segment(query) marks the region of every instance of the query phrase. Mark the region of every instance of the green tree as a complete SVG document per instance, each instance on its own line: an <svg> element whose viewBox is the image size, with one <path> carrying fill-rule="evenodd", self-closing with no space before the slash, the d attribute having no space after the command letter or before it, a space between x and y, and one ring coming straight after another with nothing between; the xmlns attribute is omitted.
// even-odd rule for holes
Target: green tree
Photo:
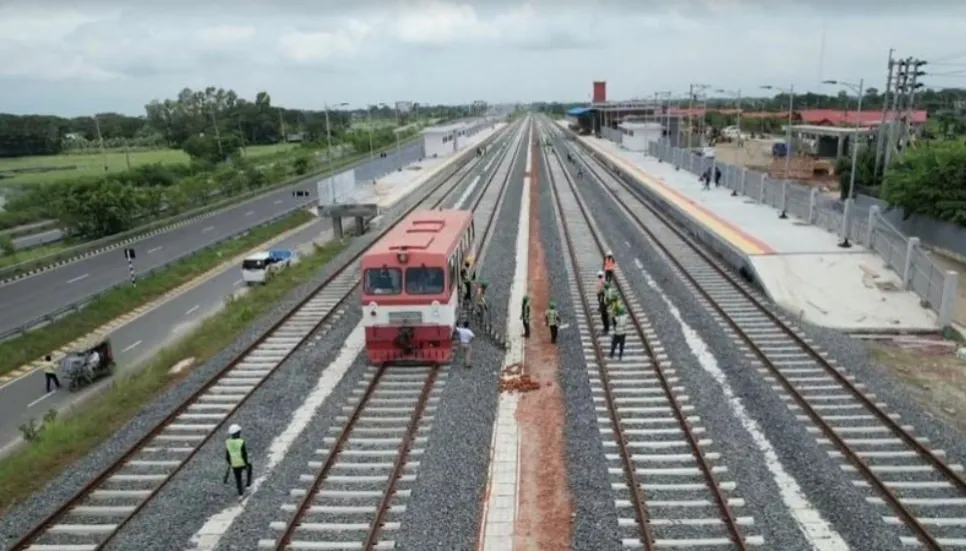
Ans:
<svg viewBox="0 0 966 551"><path fill-rule="evenodd" d="M132 227L132 222L142 214L137 190L118 181L99 178L89 178L66 184L61 184L61 197L56 201L57 217L62 227L72 234L87 238L97 238L122 232Z"/></svg>
<svg viewBox="0 0 966 551"><path fill-rule="evenodd" d="M909 149L889 167L884 180L881 197L892 206L901 208L907 218L913 215L925 216L966 226L966 144L953 141L925 142Z"/></svg>
<svg viewBox="0 0 966 551"><path fill-rule="evenodd" d="M873 195L878 195L878 189L882 182L881 170L879 175L875 178L875 163L876 151L874 146L861 148L857 156L857 166L855 182L855 193L867 193ZM851 173L851 156L847 155L839 158L836 163L835 169L840 189L840 197L844 200L848 198Z"/></svg>

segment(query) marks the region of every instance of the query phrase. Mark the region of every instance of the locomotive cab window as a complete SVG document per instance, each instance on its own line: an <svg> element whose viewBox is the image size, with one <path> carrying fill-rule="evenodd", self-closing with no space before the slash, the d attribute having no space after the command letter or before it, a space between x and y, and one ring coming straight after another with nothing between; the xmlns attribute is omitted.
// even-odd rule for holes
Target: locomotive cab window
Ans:
<svg viewBox="0 0 966 551"><path fill-rule="evenodd" d="M440 294L444 292L445 288L445 273L443 268L435 267L425 267L407 267L406 274L406 290L407 294Z"/></svg>
<svg viewBox="0 0 966 551"><path fill-rule="evenodd" d="M366 294L381 295L400 294L402 290L402 274L400 268L370 268L365 271L365 290Z"/></svg>

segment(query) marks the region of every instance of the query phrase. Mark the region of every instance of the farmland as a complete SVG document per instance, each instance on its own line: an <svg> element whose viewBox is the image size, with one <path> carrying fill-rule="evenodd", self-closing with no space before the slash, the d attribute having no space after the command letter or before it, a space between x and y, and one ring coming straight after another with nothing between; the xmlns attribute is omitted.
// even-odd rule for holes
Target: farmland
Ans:
<svg viewBox="0 0 966 551"><path fill-rule="evenodd" d="M104 156L97 150L60 155L38 156L0 159L0 187L4 186L47 183L72 179L82 176L103 174L105 163L109 172L122 171L135 166L158 163L169 164L187 164L190 158L183 151L175 149L158 149L126 152L122 150L108 150ZM244 155L250 157L259 157L273 154L293 148L295 144L252 146L244 149Z"/></svg>

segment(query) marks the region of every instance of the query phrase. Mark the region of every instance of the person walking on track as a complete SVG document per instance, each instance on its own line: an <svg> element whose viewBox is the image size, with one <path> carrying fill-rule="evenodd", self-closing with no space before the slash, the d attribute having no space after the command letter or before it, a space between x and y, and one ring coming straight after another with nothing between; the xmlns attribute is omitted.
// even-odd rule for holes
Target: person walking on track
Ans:
<svg viewBox="0 0 966 551"><path fill-rule="evenodd" d="M530 334L531 304L530 303L529 296L525 295L523 298L521 313L521 320L523 324L524 331L523 336L525 338L529 338Z"/></svg>
<svg viewBox="0 0 966 551"><path fill-rule="evenodd" d="M602 302L599 307L599 312L601 317L603 328L603 333L605 336L609 333L612 319L611 318L613 304L617 297L616 291L610 283L604 283L603 288L603 297Z"/></svg>
<svg viewBox="0 0 966 551"><path fill-rule="evenodd" d="M619 302L615 308L614 317L614 333L612 337L609 357L613 359L615 351L618 351L618 360L622 359L625 344L627 319L628 317L625 308Z"/></svg>
<svg viewBox="0 0 966 551"><path fill-rule="evenodd" d="M229 437L226 441L226 452L225 457L234 476L238 493L239 499L244 497L245 488L250 487L252 482L252 466L247 453L247 448L244 440L241 435L241 427L237 424L232 424L229 429ZM247 471L247 482L244 487L242 483L242 473Z"/></svg>
<svg viewBox="0 0 966 551"><path fill-rule="evenodd" d="M468 321L464 321L462 327L457 327L456 330L458 338L460 343L460 347L463 351L464 355L464 364L467 368L471 368L471 341L475 338L475 334L470 330Z"/></svg>
<svg viewBox="0 0 966 551"><path fill-rule="evenodd" d="M602 270L597 272L596 293L598 306L599 308L604 304L605 290L605 285L606 285L604 272Z"/></svg>
<svg viewBox="0 0 966 551"><path fill-rule="evenodd" d="M615 274L616 266L616 261L612 251L608 250L604 257L603 264L603 269L605 276L605 281L608 283L613 283Z"/></svg>
<svg viewBox="0 0 966 551"><path fill-rule="evenodd" d="M549 308L545 315L546 324L549 328L551 337L551 344L556 344L559 326L559 313L557 309L555 301L549 301Z"/></svg>
<svg viewBox="0 0 966 551"><path fill-rule="evenodd" d="M43 362L43 369L45 377L46 388L46 392L50 394L52 384L58 391L61 387L57 374L57 365L52 360L51 355L45 355Z"/></svg>

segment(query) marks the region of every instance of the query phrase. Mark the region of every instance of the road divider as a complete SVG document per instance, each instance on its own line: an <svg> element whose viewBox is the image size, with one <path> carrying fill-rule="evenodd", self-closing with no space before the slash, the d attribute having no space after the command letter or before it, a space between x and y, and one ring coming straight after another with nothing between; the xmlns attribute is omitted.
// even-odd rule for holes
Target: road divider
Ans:
<svg viewBox="0 0 966 551"><path fill-rule="evenodd" d="M315 172L291 178L284 181L231 197L224 200L150 223L118 234L82 244L21 263L0 269L0 285L52 269L92 256L127 245L146 238L173 230L209 217L271 192L329 175L329 169L327 161L324 168ZM353 155L333 161L332 171L337 174L348 167L366 163L373 155L367 152ZM419 137L418 135L400 141L400 147L404 147ZM373 151L377 154L395 149L395 144ZM292 208L293 210L302 207L304 202Z"/></svg>
<svg viewBox="0 0 966 551"><path fill-rule="evenodd" d="M88 306L55 320L44 326L11 340L0 342L0 385L28 374L39 367L44 354L52 354L56 361L67 352L93 340L100 340L117 329L187 291L213 278L228 268L239 267L243 259L254 252L271 246L303 230L317 220L306 211L301 210L249 231L246 235L223 241L198 252L190 258L184 257L143 276L136 287L127 284L104 293L89 301Z"/></svg>
<svg viewBox="0 0 966 551"><path fill-rule="evenodd" d="M15 503L25 499L58 476L76 460L86 454L112 435L171 384L185 377L194 367L202 365L231 343L256 319L276 307L288 293L303 283L352 242L347 240L342 242L334 241L324 245L317 244L313 253L303 256L299 263L280 273L271 284L254 288L243 296L227 300L225 308L202 322L173 345L160 350L144 369L119 375L103 387L102 394L45 424L36 439L13 451L0 461L0 515ZM173 373L172 368L188 358L192 359L191 366Z"/></svg>

